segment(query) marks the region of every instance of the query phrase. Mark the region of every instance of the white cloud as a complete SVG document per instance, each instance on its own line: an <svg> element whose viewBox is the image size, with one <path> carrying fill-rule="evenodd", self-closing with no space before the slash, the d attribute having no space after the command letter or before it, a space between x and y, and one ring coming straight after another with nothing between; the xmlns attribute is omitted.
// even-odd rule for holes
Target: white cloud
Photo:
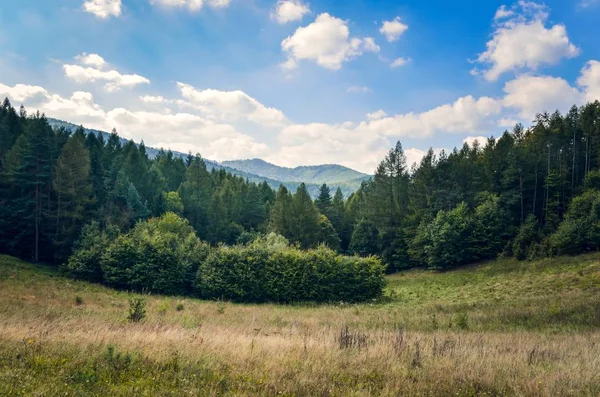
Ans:
<svg viewBox="0 0 600 397"><path fill-rule="evenodd" d="M600 100L600 62L593 60L588 62L581 72L579 79L577 80L577 84L583 88L585 93L585 97L587 101L591 101Z"/></svg>
<svg viewBox="0 0 600 397"><path fill-rule="evenodd" d="M75 59L84 65L94 67L98 69L102 69L106 64L106 62L102 57L97 54L91 54L83 53L83 54L76 56Z"/></svg>
<svg viewBox="0 0 600 397"><path fill-rule="evenodd" d="M224 8L229 6L231 0L150 0L151 5L158 5L166 7L173 7L186 8L190 11L194 12L200 10L206 5L212 8Z"/></svg>
<svg viewBox="0 0 600 397"><path fill-rule="evenodd" d="M147 95L145 96L141 96L139 97L141 101L145 103L156 104L161 104L167 102L167 101L164 97L160 96L151 96Z"/></svg>
<svg viewBox="0 0 600 397"><path fill-rule="evenodd" d="M350 32L346 21L332 16L326 13L317 16L315 21L305 27L299 27L292 36L288 37L282 41L281 46L288 56L288 60L283 64L284 68L290 69L296 66L298 60L312 60L322 67L334 70L340 69L343 63L360 55L364 52L378 52L379 48L371 38L362 39L350 36Z"/></svg>
<svg viewBox="0 0 600 397"><path fill-rule="evenodd" d="M396 59L390 64L391 69L392 68L397 68L405 65L411 62L411 58L406 58L400 57Z"/></svg>
<svg viewBox="0 0 600 397"><path fill-rule="evenodd" d="M502 6L497 12L497 21L492 39L486 43L486 51L478 55L477 62L488 68L482 72L488 81L495 81L504 73L521 69L537 70L541 65L554 65L564 58L572 58L579 55L580 51L569 39L565 25L557 24L547 27L548 11L544 5L521 0L517 5L509 10Z"/></svg>
<svg viewBox="0 0 600 397"><path fill-rule="evenodd" d="M580 105L583 101L583 96L581 92L575 88L571 87L568 82L561 78L546 76L523 75L506 83L504 89L506 95L503 101L504 106L518 109L520 118L531 121L537 113L547 111L550 113L557 109L564 112L575 104Z"/></svg>
<svg viewBox="0 0 600 397"><path fill-rule="evenodd" d="M308 14L310 11L308 4L303 3L302 0L278 0L274 11L272 12L271 17L281 24L284 24L289 22L298 21L302 19L304 15Z"/></svg>
<svg viewBox="0 0 600 397"><path fill-rule="evenodd" d="M98 18L102 19L106 19L112 16L117 17L121 16L122 8L121 0L86 0L83 4L83 10L89 13L93 14Z"/></svg>
<svg viewBox="0 0 600 397"><path fill-rule="evenodd" d="M496 12L494 18L494 20L504 19L505 18L513 16L515 14L514 10L507 9L506 5L502 5Z"/></svg>
<svg viewBox="0 0 600 397"><path fill-rule="evenodd" d="M370 37L367 37L363 39L363 46L365 51L376 53L380 52L380 48L376 43L374 39Z"/></svg>
<svg viewBox="0 0 600 397"><path fill-rule="evenodd" d="M505 84L503 95L496 97L475 97L468 95L425 111L388 114L381 109L367 114L362 121L354 122L300 124L290 122L280 110L266 106L243 91L223 91L212 89L199 89L187 84L178 83L179 95L173 98L156 95L141 96L137 102L126 107L108 108L96 104L91 93L78 91L66 96L54 94L39 86L21 84L12 86L0 84L0 97L8 96L14 103L22 102L32 111L39 109L50 117L60 118L89 127L110 131L114 126L124 137L145 141L148 145L168 147L183 152L199 152L206 157L217 160L236 158L259 157L283 165L294 166L303 164L338 163L367 172L372 172L391 146L399 139L411 138L418 139L452 133L471 144L476 137L484 145L486 135L498 135L506 128L511 128L518 122L529 123L538 112L558 110L565 112L574 104L579 105L600 94L600 61L589 61L582 70L576 87L571 86L562 78L525 74ZM405 150L409 163L418 162L425 153L421 148L413 147ZM368 87L355 87L350 91L367 92Z"/></svg>
<svg viewBox="0 0 600 397"><path fill-rule="evenodd" d="M133 87L142 84L148 84L151 82L146 78L136 74L122 74L116 70L103 70L106 63L103 58L96 54L83 54L76 57L77 60L85 65L93 65L91 66L84 66L72 64L64 64L63 69L66 76L78 83L87 83L99 81L104 83L104 89L109 92L117 91L124 87Z"/></svg>
<svg viewBox="0 0 600 397"><path fill-rule="evenodd" d="M369 120L377 120L383 118L387 116L387 113L381 109L378 110L372 113L369 113L366 115Z"/></svg>
<svg viewBox="0 0 600 397"><path fill-rule="evenodd" d="M44 88L37 86L22 84L17 84L12 87L0 83L0 98L4 99L6 96L14 102L22 103L25 101L37 98L42 98L46 97L48 93Z"/></svg>
<svg viewBox="0 0 600 397"><path fill-rule="evenodd" d="M211 89L199 90L187 84L181 83L176 83L180 90L182 97L186 100L188 105L202 111L204 115L222 120L227 119L233 120L242 118L266 126L279 126L287 123L285 116L281 111L275 108L265 106L258 101L242 91L222 91Z"/></svg>
<svg viewBox="0 0 600 397"><path fill-rule="evenodd" d="M369 88L370 87L365 86L351 86L347 88L347 92L352 93L368 93L373 91Z"/></svg>
<svg viewBox="0 0 600 397"><path fill-rule="evenodd" d="M381 28L379 30L380 33L385 36L388 42L393 42L398 40L402 34L408 30L409 26L401 22L400 17L396 17L391 21L383 21Z"/></svg>

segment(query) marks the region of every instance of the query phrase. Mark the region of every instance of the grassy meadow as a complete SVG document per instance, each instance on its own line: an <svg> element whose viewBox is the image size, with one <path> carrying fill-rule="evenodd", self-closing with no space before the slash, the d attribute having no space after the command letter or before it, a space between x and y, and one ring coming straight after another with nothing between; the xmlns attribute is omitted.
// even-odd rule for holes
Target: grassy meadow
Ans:
<svg viewBox="0 0 600 397"><path fill-rule="evenodd" d="M60 277L54 269L27 263L8 256L0 256L0 396L84 396L203 395L366 396L370 395L461 396L525 396L600 395L600 253L591 255L526 262L500 260L447 272L411 271L390 276L384 298L367 304L293 305L246 305L172 297L147 296L147 317L137 324L126 321L131 294Z"/></svg>

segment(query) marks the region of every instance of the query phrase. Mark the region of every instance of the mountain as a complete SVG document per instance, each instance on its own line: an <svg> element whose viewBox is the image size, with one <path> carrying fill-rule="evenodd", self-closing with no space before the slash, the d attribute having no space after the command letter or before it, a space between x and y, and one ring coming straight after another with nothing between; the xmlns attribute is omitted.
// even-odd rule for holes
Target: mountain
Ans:
<svg viewBox="0 0 600 397"><path fill-rule="evenodd" d="M304 182L310 195L315 199L318 195L320 186L326 182L333 194L337 188L341 189L346 198L358 189L363 181L368 180L370 176L343 166L331 164L327 165L303 166L292 168L283 167L272 164L260 159L238 160L219 162L204 158L208 170L222 170L241 177L255 183L267 182L273 189L277 189L283 184L290 192L295 192L300 183ZM54 128L63 128L73 133L79 126L62 120L48 118L49 124ZM84 128L86 133L93 133L97 135L101 135L107 140L111 133L103 131ZM154 158L158 153L160 149L146 146L146 152L150 158ZM175 156L186 157L186 153L172 151ZM121 138L122 145L129 141Z"/></svg>
<svg viewBox="0 0 600 397"><path fill-rule="evenodd" d="M349 181L368 179L370 176L340 165L331 164L311 166L301 166L293 168L282 167L265 161L260 159L252 159L248 160L241 160L223 161L222 164L238 170L278 180L289 182L308 182L318 184L322 184L345 183Z"/></svg>

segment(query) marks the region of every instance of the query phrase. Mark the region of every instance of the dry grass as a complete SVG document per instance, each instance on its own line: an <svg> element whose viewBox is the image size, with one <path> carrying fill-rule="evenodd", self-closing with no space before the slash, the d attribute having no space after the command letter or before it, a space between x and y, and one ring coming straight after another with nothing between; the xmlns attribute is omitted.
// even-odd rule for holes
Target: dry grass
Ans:
<svg viewBox="0 0 600 397"><path fill-rule="evenodd" d="M57 277L52 271L0 256L0 395L335 395L352 396L375 395L510 395L539 396L578 395L600 395L600 331L599 255L512 266L505 261L445 274L413 272L391 278L387 300L365 305L289 306L267 305L236 305L224 302L204 302L192 299L148 297L148 318L140 324L127 323L128 294Z"/></svg>

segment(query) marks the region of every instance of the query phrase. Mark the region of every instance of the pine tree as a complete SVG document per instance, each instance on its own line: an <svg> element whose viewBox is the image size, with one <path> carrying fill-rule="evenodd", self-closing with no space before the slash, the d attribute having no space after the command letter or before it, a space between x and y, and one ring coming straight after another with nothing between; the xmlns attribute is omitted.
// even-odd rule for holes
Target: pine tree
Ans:
<svg viewBox="0 0 600 397"><path fill-rule="evenodd" d="M321 243L336 251L340 249L340 239L336 231L333 226L329 220L326 216L321 214L319 216L319 220L318 224L319 226L318 239L318 243Z"/></svg>
<svg viewBox="0 0 600 397"><path fill-rule="evenodd" d="M55 250L55 259L60 262L66 259L73 244L79 235L82 226L86 223L90 207L94 200L93 195L93 188L90 176L90 159L89 152L85 146L83 135L79 134L74 134L63 147L55 167L52 185L56 196L56 210L55 217L56 227L54 240Z"/></svg>
<svg viewBox="0 0 600 397"><path fill-rule="evenodd" d="M330 218L332 214L332 200L329 187L324 183L320 188L319 195L315 201L315 204L320 213Z"/></svg>
<svg viewBox="0 0 600 397"><path fill-rule="evenodd" d="M38 114L24 120L26 112L21 108L21 122L25 124L24 133L17 138L16 142L7 154L5 170L5 174L7 185L7 196L10 201L9 217L10 229L4 231L5 236L13 236L6 241L9 251L23 257L38 261L42 259L49 259L45 256L50 252L41 252L41 248L45 247L50 237L47 233L48 210L49 194L51 189L52 167L52 150L54 134L45 117Z"/></svg>
<svg viewBox="0 0 600 397"><path fill-rule="evenodd" d="M209 233L208 226L208 215L207 211L211 203L213 192L211 176L208 172L205 164L200 156L196 156L186 171L186 177L179 190L180 195L184 204L184 215L189 220L201 239L206 239Z"/></svg>
<svg viewBox="0 0 600 397"><path fill-rule="evenodd" d="M292 221L291 217L292 209L292 196L284 185L280 185L273 204L270 210L269 230L285 237L289 240L291 240L292 234Z"/></svg>
<svg viewBox="0 0 600 397"><path fill-rule="evenodd" d="M289 239L294 242L300 243L301 247L306 248L314 247L318 244L319 222L319 213L312 200L308 192L305 184L301 183L293 196L291 216L291 235Z"/></svg>

